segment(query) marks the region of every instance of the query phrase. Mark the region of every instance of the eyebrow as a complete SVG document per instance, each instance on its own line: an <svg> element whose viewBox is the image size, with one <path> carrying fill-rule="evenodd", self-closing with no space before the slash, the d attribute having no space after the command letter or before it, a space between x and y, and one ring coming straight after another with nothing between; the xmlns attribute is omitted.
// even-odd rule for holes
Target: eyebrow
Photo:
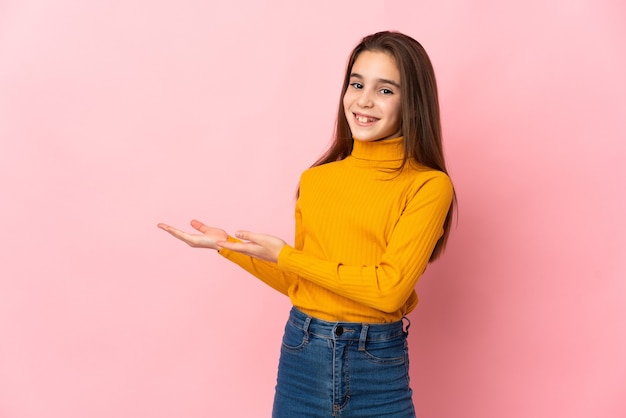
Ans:
<svg viewBox="0 0 626 418"><path fill-rule="evenodd" d="M400 88L400 84L392 80L379 78L379 79L375 80L380 83L393 85L394 86L398 88ZM357 73L351 73L349 78L358 78L362 80L365 78L361 75Z"/></svg>

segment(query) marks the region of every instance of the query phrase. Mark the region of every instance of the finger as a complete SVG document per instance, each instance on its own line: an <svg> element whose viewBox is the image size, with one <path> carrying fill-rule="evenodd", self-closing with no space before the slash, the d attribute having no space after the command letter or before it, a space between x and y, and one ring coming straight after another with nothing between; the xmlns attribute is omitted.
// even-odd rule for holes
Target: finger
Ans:
<svg viewBox="0 0 626 418"><path fill-rule="evenodd" d="M191 222L191 226L195 229L203 233L205 233L208 228L206 225L199 221L195 219L194 218Z"/></svg>
<svg viewBox="0 0 626 418"><path fill-rule="evenodd" d="M256 243L260 243L259 242L265 234L261 234L243 230L240 230L235 232L235 236L240 239Z"/></svg>
<svg viewBox="0 0 626 418"><path fill-rule="evenodd" d="M191 241L193 240L193 236L183 231L168 225L167 224L159 223L157 226L176 238L185 242L191 245Z"/></svg>
<svg viewBox="0 0 626 418"><path fill-rule="evenodd" d="M185 232L169 226L166 227L168 228L161 228L163 229L170 234L175 237L182 240L186 240L187 233Z"/></svg>
<svg viewBox="0 0 626 418"><path fill-rule="evenodd" d="M159 223L158 225L157 223L157 227L169 233L171 233L175 231L182 232L167 224L161 223Z"/></svg>
<svg viewBox="0 0 626 418"><path fill-rule="evenodd" d="M247 240L248 240L247 236L248 232L246 231L235 231L235 237L240 239Z"/></svg>

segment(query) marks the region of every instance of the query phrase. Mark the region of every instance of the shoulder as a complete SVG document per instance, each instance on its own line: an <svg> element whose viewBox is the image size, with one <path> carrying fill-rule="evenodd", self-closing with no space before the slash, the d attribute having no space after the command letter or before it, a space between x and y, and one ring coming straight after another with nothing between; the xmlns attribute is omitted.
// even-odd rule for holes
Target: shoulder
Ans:
<svg viewBox="0 0 626 418"><path fill-rule="evenodd" d="M313 179L320 176L325 176L334 173L339 169L341 169L344 160L333 162L323 164L318 166L311 167L305 170L301 175L301 181L306 180Z"/></svg>
<svg viewBox="0 0 626 418"><path fill-rule="evenodd" d="M411 169L412 175L411 187L414 194L418 194L422 196L427 195L438 196L447 200L451 200L454 193L454 187L449 175L441 171L425 167L414 167Z"/></svg>
<svg viewBox="0 0 626 418"><path fill-rule="evenodd" d="M432 169L428 168L423 168L425 169L418 170L418 177L422 182L427 183L431 182L441 187L452 188L452 182L448 174L439 170Z"/></svg>

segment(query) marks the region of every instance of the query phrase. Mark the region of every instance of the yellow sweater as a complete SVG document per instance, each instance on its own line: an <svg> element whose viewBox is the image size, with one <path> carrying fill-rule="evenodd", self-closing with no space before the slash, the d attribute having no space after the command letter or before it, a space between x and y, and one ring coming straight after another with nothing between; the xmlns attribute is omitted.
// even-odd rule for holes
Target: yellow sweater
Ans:
<svg viewBox="0 0 626 418"><path fill-rule="evenodd" d="M305 313L324 320L376 323L397 321L416 307L417 299L414 287L427 265L434 246L443 233L443 226L453 195L452 185L446 173L408 163L401 172L391 170L400 166L403 155L402 137L378 142L355 142L352 154L344 160L307 169L302 175L300 183L300 194L296 204L296 230L294 246L285 245L281 251L277 263L266 262L224 249L219 252L277 290L289 296L293 304Z"/></svg>

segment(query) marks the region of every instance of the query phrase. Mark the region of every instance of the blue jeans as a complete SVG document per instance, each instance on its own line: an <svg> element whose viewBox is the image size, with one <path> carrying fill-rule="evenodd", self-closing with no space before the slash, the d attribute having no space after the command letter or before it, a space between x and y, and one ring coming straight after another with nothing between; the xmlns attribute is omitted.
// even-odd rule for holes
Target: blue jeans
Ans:
<svg viewBox="0 0 626 418"><path fill-rule="evenodd" d="M293 307L285 328L279 364L276 390L272 417L277 418L357 417L380 418L386 417L401 418L415 418L408 373L409 369L407 339L407 333L404 329L402 321L386 324L367 324L343 322L328 322L311 317Z"/></svg>

